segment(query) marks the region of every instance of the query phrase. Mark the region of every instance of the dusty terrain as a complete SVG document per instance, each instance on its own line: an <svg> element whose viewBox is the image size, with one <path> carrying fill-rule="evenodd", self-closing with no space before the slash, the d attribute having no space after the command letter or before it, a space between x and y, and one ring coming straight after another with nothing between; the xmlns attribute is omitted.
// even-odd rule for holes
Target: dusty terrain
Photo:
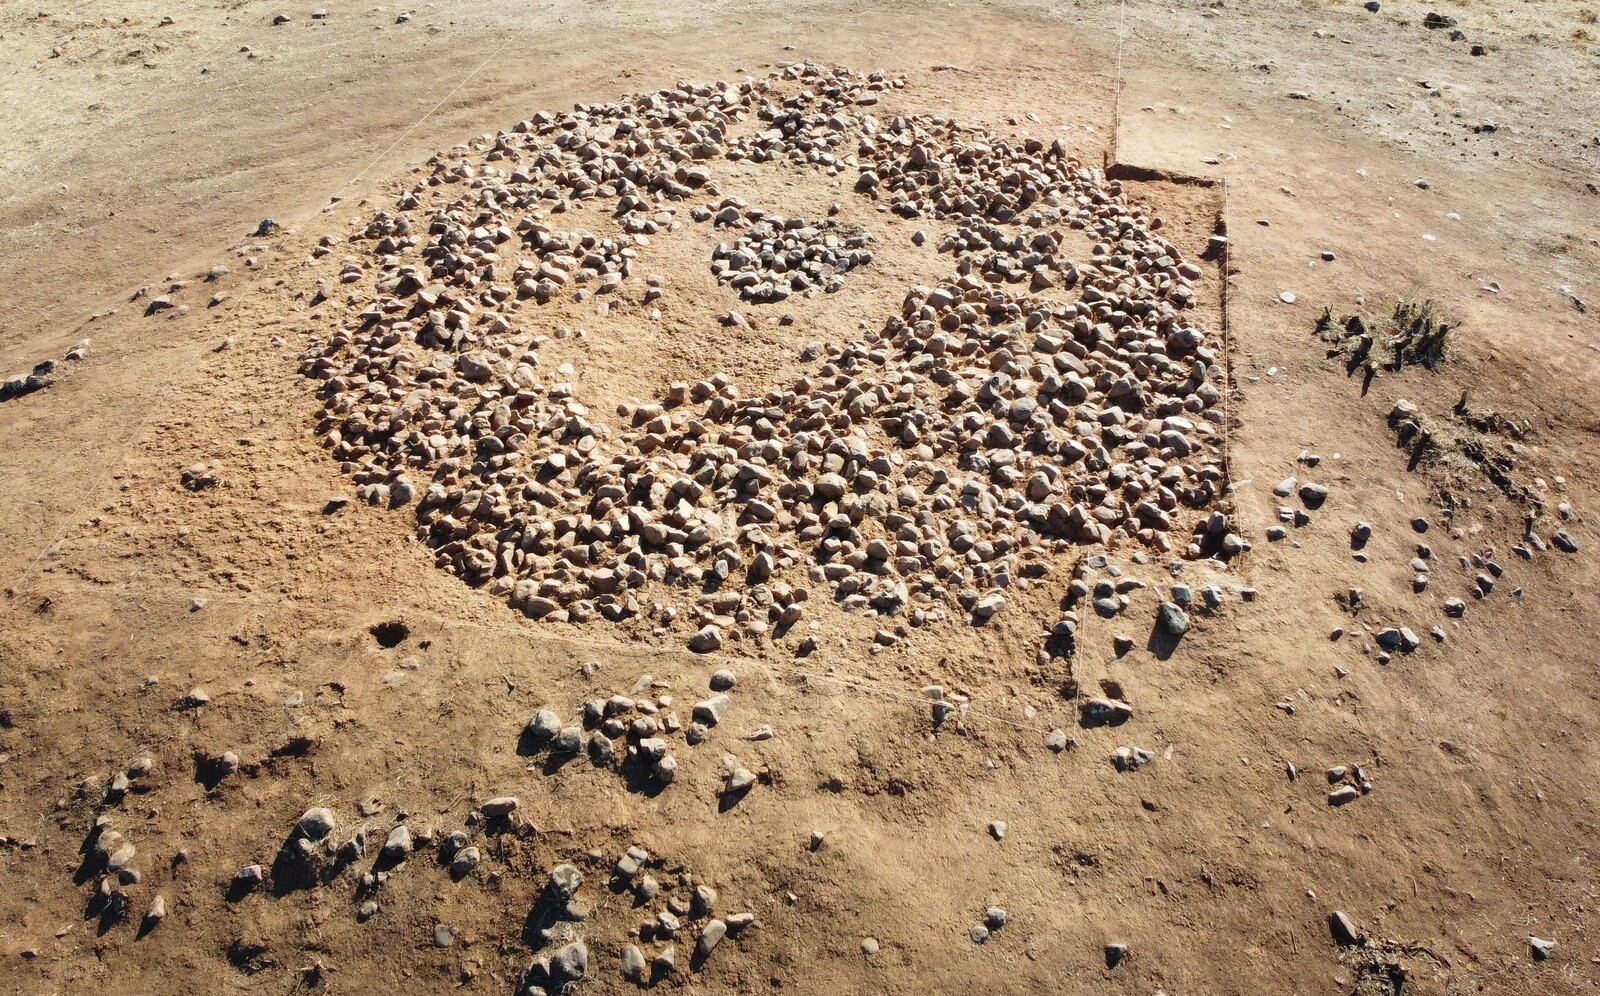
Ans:
<svg viewBox="0 0 1600 996"><path fill-rule="evenodd" d="M0 639L0 985L13 992L518 991L532 961L582 936L590 959L577 991L626 992L621 952L668 901L688 908L660 989L700 992L1554 993L1592 991L1600 977L1594 869L1600 711L1594 527L1600 289L1600 49L1583 3L1305 4L847 5L512 5L304 10L241 2L182 12L141 0L0 10L0 275L5 371L61 361L49 386L0 403L4 621ZM1225 348L1227 512L1250 550L1225 562L1175 559L1130 540L1041 557L1049 570L985 625L865 617L814 591L804 630L742 631L714 653L689 652L690 620L534 622L495 585L468 586L418 538L416 508L365 504L327 446L322 387L301 368L356 311L316 295L348 247L316 260L324 236L347 240L429 173L429 157L534 116L687 82L741 81L805 59L906 80L875 112L950 115L998 135L1059 140L1089 167L1107 164L1190 260L1221 222L1229 250L1206 261L1191 314ZM752 305L712 276L711 249L728 234L697 223L654 240L645 270L665 277L660 301L611 315L567 298L520 312L550 374L570 362L577 396L623 431L612 409L726 371L748 395L785 387L815 365L801 350L859 339L955 267L934 248L951 223L876 211L854 176L711 162L722 192L798 217L838 216L880 240L837 294ZM736 673L727 715L698 747L672 740L677 776L668 786L534 748L524 730L535 710L651 691L687 717L720 667ZM1324 307L1378 324L1398 300L1427 299L1456 325L1443 363L1364 371L1314 328ZM1108 619L1081 600L1069 654L1039 656L1084 552L1149 585ZM361 859L309 881L294 856L297 819L316 806L333 813L333 846L366 829ZM1156 611L1175 582L1196 591L1188 632L1163 640ZM643 846L659 898L611 880L628 847ZM1077 707L1105 693L1134 706L1127 723L1085 726ZM690 954L709 920L754 915L701 962ZM584 872L575 911L551 900L550 870L569 862ZM1431 443L1399 445L1390 413L1410 400ZM100 841L132 843L137 883L109 875ZM1329 771L1357 767L1371 790L1333 807ZM937 727L922 688L935 683L969 707ZM398 865L378 852L398 824L426 843ZM1320 505L1272 493L1290 475L1329 488ZM1421 645L1380 662L1379 631L1413 629ZM459 828L480 861L457 872L445 839ZM1153 762L1122 772L1108 759L1122 745L1152 750ZM731 765L761 776L743 797L723 793ZM993 906L1007 917L983 944L968 935ZM521 803L506 819L472 814L503 795ZM1463 39L1423 24L1429 10L1457 18ZM1342 945L1329 923L1339 911L1360 936ZM1415 585L1417 545L1430 547L1427 586ZM152 765L119 793L112 782L143 758ZM610 206L575 211L599 234ZM1197 593L1212 583L1226 600L1203 612ZM242 889L235 873L256 863L266 880ZM1306 513L1275 540L1281 506Z"/></svg>

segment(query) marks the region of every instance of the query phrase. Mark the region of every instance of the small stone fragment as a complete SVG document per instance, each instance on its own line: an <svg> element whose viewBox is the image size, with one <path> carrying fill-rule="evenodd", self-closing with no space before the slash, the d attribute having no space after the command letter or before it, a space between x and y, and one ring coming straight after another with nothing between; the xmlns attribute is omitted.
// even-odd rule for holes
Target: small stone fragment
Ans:
<svg viewBox="0 0 1600 996"><path fill-rule="evenodd" d="M489 798L478 807L485 816L492 818L508 816L520 806L519 797L509 796Z"/></svg>
<svg viewBox="0 0 1600 996"><path fill-rule="evenodd" d="M105 865L108 871L115 872L125 868L133 859L136 855L136 847L130 842L123 842L107 856Z"/></svg>
<svg viewBox="0 0 1600 996"><path fill-rule="evenodd" d="M551 870L549 878L552 889L564 900L574 895L582 884L583 878L581 871L575 866L569 863L562 863Z"/></svg>
<svg viewBox="0 0 1600 996"><path fill-rule="evenodd" d="M718 694L697 703L693 706L692 714L693 720L706 726L714 726L721 719L731 702L730 696L724 694Z"/></svg>
<svg viewBox="0 0 1600 996"><path fill-rule="evenodd" d="M563 728L551 742L551 752L558 754L576 754L583 748L583 730L581 726L575 725L570 725Z"/></svg>
<svg viewBox="0 0 1600 996"><path fill-rule="evenodd" d="M1344 911L1334 911L1329 917L1330 931L1336 944L1342 947L1361 944L1361 935L1354 923Z"/></svg>
<svg viewBox="0 0 1600 996"><path fill-rule="evenodd" d="M713 624L707 624L690 637L689 644L689 649L697 653L708 653L719 649L723 643L723 635L721 629Z"/></svg>
<svg viewBox="0 0 1600 996"><path fill-rule="evenodd" d="M306 837L315 840L320 840L328 835L334 828L336 824L335 818L332 812L325 808L318 807L306 811L297 822L297 826Z"/></svg>
<svg viewBox="0 0 1600 996"><path fill-rule="evenodd" d="M589 957L586 945L581 941L574 941L560 948L550 959L550 978L559 983L568 983L580 980L584 977L587 971Z"/></svg>
<svg viewBox="0 0 1600 996"><path fill-rule="evenodd" d="M621 958L621 973L624 979L635 982L639 982L644 979L647 966L643 953L637 945L628 944L623 947Z"/></svg>
<svg viewBox="0 0 1600 996"><path fill-rule="evenodd" d="M530 720L528 727L528 733L536 742L543 743L548 742L557 736L563 728L563 723L559 715L550 709L539 709Z"/></svg>
<svg viewBox="0 0 1600 996"><path fill-rule="evenodd" d="M628 848L622 858L620 858L615 867L615 874L624 881L632 879L649 859L649 852L641 847L635 845Z"/></svg>
<svg viewBox="0 0 1600 996"><path fill-rule="evenodd" d="M408 826L404 824L400 824L392 829L388 835L382 850L382 855L391 860L401 860L410 854L413 846L412 834Z"/></svg>
<svg viewBox="0 0 1600 996"><path fill-rule="evenodd" d="M974 616L981 619L988 619L1000 612L1006 605L1006 598L1000 592L992 592L980 599L974 604L973 611Z"/></svg>
<svg viewBox="0 0 1600 996"><path fill-rule="evenodd" d="M701 933L696 945L697 955L701 958L708 957L727 934L727 925L722 919L711 919Z"/></svg>
<svg viewBox="0 0 1600 996"><path fill-rule="evenodd" d="M452 873L459 877L468 873L475 869L481 860L481 854L477 846L468 846L459 850L452 861L451 866Z"/></svg>
<svg viewBox="0 0 1600 996"><path fill-rule="evenodd" d="M1181 636L1189 629L1190 622L1188 614L1175 603L1171 602L1164 602L1161 606L1159 612L1160 621L1164 629L1173 636Z"/></svg>

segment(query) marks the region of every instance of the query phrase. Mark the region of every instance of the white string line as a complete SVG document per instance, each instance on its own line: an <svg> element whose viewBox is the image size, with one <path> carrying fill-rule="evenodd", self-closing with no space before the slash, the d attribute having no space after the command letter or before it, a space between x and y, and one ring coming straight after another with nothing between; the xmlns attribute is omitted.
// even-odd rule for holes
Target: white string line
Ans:
<svg viewBox="0 0 1600 996"><path fill-rule="evenodd" d="M509 38L487 59L468 74L441 100L425 113L382 153L353 178L335 189L342 190L355 183L379 161L393 150L507 47L525 33L531 25L531 20ZM65 537L83 510L91 500L97 500L106 485L103 481L98 487L91 486L74 506L60 528L37 554L21 569L8 586L14 589L34 573L40 563ZM156 414L156 404L146 406L124 441L119 444L114 459L107 463L104 474L108 480L112 469L123 463ZM193 361L210 342L202 337L176 362L170 364L171 369L180 370ZM259 289L265 275L264 271L241 290L228 312L236 312L247 297ZM176 392L163 392L167 397L168 408L175 402ZM222 322L214 321L208 328L213 328ZM154 91L159 93L166 84ZM216 315L221 320L226 315Z"/></svg>
<svg viewBox="0 0 1600 996"><path fill-rule="evenodd" d="M1126 0L1121 0L1119 7L1119 15L1117 31L1116 80L1114 95L1114 120L1120 123L1120 95L1122 87L1122 75L1124 30L1126 7Z"/></svg>
<svg viewBox="0 0 1600 996"><path fill-rule="evenodd" d="M1233 232L1229 217L1230 193L1227 178L1221 179L1222 195L1221 221L1226 241L1220 254L1220 287L1219 291L1224 357L1228 380L1222 393L1224 418L1223 445L1224 470L1229 490L1226 495L1233 507L1232 516L1239 536L1245 535L1244 522L1240 507L1232 489L1235 479L1231 455L1231 438L1233 427L1231 397L1235 386L1229 301L1230 265ZM1238 574L1243 580L1246 552L1242 550L1238 556L1239 566Z"/></svg>
<svg viewBox="0 0 1600 996"><path fill-rule="evenodd" d="M477 67L465 77L443 98L425 113L393 143L375 158L354 177L344 185L347 187L359 181L368 171L397 147L421 125L505 50L525 33L531 25L531 20L509 38Z"/></svg>
<svg viewBox="0 0 1600 996"><path fill-rule="evenodd" d="M1229 486L1233 483L1231 452L1232 415L1230 397L1234 383L1229 322L1227 286L1229 279L1232 230L1228 220L1229 189L1225 176L1221 181L1223 197L1222 218L1229 240L1219 257L1222 284L1219 295L1225 366L1229 376L1223 392L1223 459ZM1123 82L1123 53L1126 0L1120 0L1118 24L1114 98L1113 159L1117 158L1116 147L1119 143L1120 123L1120 98ZM1243 519L1238 510L1238 501L1233 501L1235 510L1232 516L1243 536ZM1239 575L1243 577L1244 555L1241 551ZM1230 490L1225 497L1233 495Z"/></svg>
<svg viewBox="0 0 1600 996"><path fill-rule="evenodd" d="M581 632L563 633L535 627L488 623L452 617L419 607L389 606L386 613L414 620L419 618L443 628L465 629L484 633L517 637L536 642L576 643L594 649L620 651L630 654L669 654L707 662L754 666L776 673L787 673L815 681L833 683L853 690L931 708L935 702L920 693L882 687L854 679L808 671L796 665L783 664L736 654L717 653L697 654L689 651L598 638ZM212 601L225 606L248 606L264 611L284 611L317 614L364 623L376 614L319 603L303 603L289 598L270 599L206 593L208 611ZM165 586L158 588L126 582L95 586L92 591L117 590L136 599L154 593L172 594L174 601L196 597L199 591ZM1014 720L983 710L973 708L969 705L962 717L978 717L1028 732L1047 734L1053 729Z"/></svg>

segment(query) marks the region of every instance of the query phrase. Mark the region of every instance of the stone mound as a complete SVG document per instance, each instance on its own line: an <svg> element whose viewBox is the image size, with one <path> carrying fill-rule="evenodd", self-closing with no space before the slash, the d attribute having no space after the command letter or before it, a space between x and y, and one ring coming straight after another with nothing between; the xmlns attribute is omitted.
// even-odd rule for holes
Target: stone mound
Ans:
<svg viewBox="0 0 1600 996"><path fill-rule="evenodd" d="M321 436L368 501L414 510L418 531L444 569L501 593L529 617L569 622L649 616L663 632L685 592L695 599L695 625L756 634L798 623L814 588L849 608L907 615L914 626L1000 611L1015 580L1075 546L1136 543L1191 558L1231 555L1241 546L1222 511L1225 360L1188 316L1201 273L1112 182L1055 143L1007 139L936 116L876 117L867 109L903 81L803 64L761 80L680 87L534 118L429 161L429 175L353 238L339 280L349 285L350 319L303 358L303 373L323 380ZM935 245L956 267L943 282L909 288L901 309L851 343L807 347L808 376L746 395L725 373L671 386L660 399L619 408L620 432L591 415L566 364L549 375L541 368L537 307L564 295L610 295L619 307L652 237L682 237L686 225L744 228L742 239L714 250L714 271L752 303L835 289L841 273L870 261L869 236L749 207L720 190L716 162L743 159L856 177L855 190L900 215L956 223ZM617 198L614 232L559 230L556 219L576 201Z"/></svg>

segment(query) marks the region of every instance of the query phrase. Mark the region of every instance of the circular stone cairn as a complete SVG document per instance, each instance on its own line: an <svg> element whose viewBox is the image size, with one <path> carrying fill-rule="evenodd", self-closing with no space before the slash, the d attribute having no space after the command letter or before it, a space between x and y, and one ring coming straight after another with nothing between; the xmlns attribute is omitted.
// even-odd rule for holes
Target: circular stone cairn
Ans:
<svg viewBox="0 0 1600 996"><path fill-rule="evenodd" d="M1000 136L936 115L878 116L871 108L905 81L798 63L764 79L679 87L531 118L428 159L423 177L348 239L326 236L314 256L341 252L338 327L302 357L302 373L321 382L320 437L369 502L405 509L440 567L503 596L529 617L554 622L650 618L662 633L677 618L735 639L796 622L813 588L826 590L847 609L909 614L913 625L998 612L1024 564L1082 545L1135 545L1192 558L1234 555L1244 547L1228 524L1221 439L1227 370L1191 310L1202 270L1160 233L1160 222L1060 142ZM668 386L658 399L619 406L615 423L596 418L578 395L571 363L550 371L540 363L539 307L558 298L599 294L614 308L642 307L662 293L658 279L634 283L653 236L670 237L690 224L747 226L742 240L716 252L720 275L740 282L745 254L769 286L781 255L791 294L824 291L839 272L870 260L865 234L755 211L722 193L719 162L744 161L854 178L862 205L953 224L938 245L954 262L945 279L907 289L901 309L845 344L807 346L804 377L743 393L726 373ZM560 227L566 209L585 200L603 204L614 219L606 233ZM687 617L672 604L696 599Z"/></svg>

